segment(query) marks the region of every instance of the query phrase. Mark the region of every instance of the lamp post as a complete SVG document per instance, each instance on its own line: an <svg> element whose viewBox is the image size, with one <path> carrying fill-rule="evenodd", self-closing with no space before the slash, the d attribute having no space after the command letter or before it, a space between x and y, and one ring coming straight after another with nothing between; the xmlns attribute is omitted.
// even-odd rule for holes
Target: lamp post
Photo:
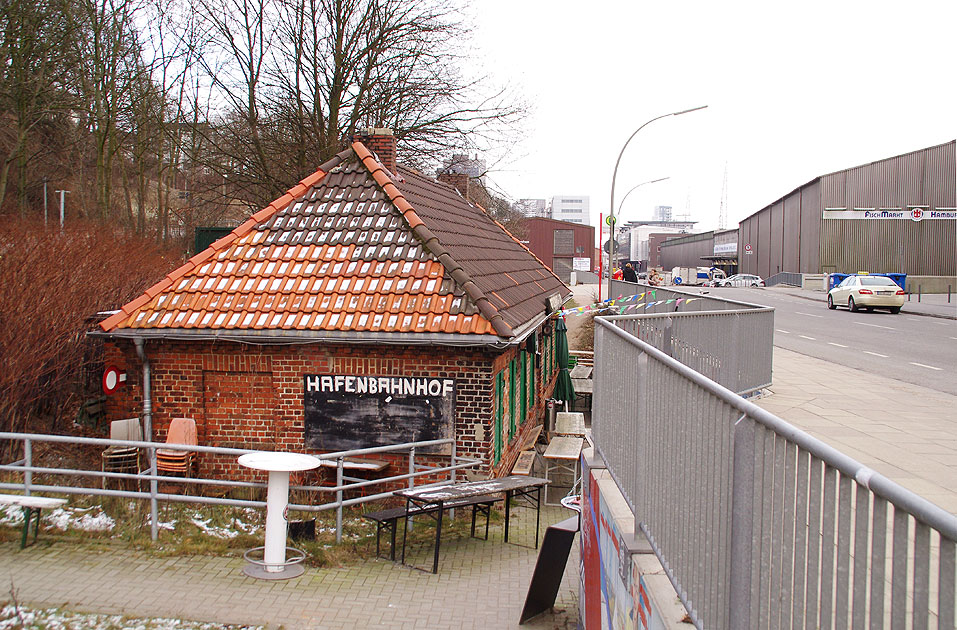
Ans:
<svg viewBox="0 0 957 630"><path fill-rule="evenodd" d="M615 194L615 185L617 176L617 172L623 153L632 139L644 128L655 121L671 116L676 116L701 110L709 106L705 105L689 109L664 114L651 119L645 122L632 133L623 145L616 162L613 174L610 197L610 211L611 239L609 245L609 291L608 295L611 295L612 270L615 263L615 206L614 202Z"/></svg>
<svg viewBox="0 0 957 630"><path fill-rule="evenodd" d="M660 178L643 182L631 188L623 197L619 203L617 212L620 217L621 215L621 209L625 201L631 193L642 186L670 179L670 176Z"/></svg>

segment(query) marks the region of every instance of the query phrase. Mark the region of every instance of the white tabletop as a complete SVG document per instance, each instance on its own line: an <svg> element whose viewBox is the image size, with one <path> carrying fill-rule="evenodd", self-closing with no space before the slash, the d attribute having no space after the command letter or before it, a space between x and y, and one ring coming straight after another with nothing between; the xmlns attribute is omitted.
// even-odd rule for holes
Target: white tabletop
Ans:
<svg viewBox="0 0 957 630"><path fill-rule="evenodd" d="M248 468L269 471L300 471L313 469L320 466L320 460L314 456L298 453L276 452L258 452L241 455L238 459L239 464Z"/></svg>

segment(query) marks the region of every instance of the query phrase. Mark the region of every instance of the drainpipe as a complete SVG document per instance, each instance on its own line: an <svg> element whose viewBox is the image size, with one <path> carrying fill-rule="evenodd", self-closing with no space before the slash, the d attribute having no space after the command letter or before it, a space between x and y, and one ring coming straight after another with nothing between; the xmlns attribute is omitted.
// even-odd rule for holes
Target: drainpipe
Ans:
<svg viewBox="0 0 957 630"><path fill-rule="evenodd" d="M143 416L145 441L153 442L152 427L152 412L150 364L145 352L145 341L141 338L135 338L134 342L137 353L143 367ZM158 537L158 505L157 498L158 484L156 478L156 448L148 448L150 483L151 540L156 541Z"/></svg>
<svg viewBox="0 0 957 630"><path fill-rule="evenodd" d="M152 412L151 389L150 364L145 352L145 341L141 338L135 338L134 342L138 356L142 363L143 369L143 408L144 434L147 441L152 441Z"/></svg>

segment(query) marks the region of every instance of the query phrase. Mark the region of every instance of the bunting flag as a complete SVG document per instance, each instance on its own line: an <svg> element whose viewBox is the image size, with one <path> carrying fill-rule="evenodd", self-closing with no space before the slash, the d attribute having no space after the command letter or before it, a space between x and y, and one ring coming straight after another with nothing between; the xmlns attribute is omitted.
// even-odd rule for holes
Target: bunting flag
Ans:
<svg viewBox="0 0 957 630"><path fill-rule="evenodd" d="M623 314L642 307L646 310L654 306L663 304L679 306L683 303L690 303L701 298L671 298L664 300L656 300L656 289L638 294L629 296L620 295L616 298L601 302L559 311L557 314L563 318L570 315L580 315L585 313L604 314ZM647 296L648 302L643 301Z"/></svg>

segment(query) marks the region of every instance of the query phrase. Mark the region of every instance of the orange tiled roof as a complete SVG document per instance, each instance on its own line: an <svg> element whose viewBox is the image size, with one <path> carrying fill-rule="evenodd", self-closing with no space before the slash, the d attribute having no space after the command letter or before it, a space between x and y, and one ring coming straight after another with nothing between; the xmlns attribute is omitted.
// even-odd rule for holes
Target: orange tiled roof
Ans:
<svg viewBox="0 0 957 630"><path fill-rule="evenodd" d="M357 142L231 233L197 255L101 324L104 331L125 336L193 337L198 336L362 340L395 339L443 341L511 337L517 329L544 312L544 298L554 293L568 294L563 284L477 207L465 201L453 189L403 170L404 177L389 175L362 144Z"/></svg>

